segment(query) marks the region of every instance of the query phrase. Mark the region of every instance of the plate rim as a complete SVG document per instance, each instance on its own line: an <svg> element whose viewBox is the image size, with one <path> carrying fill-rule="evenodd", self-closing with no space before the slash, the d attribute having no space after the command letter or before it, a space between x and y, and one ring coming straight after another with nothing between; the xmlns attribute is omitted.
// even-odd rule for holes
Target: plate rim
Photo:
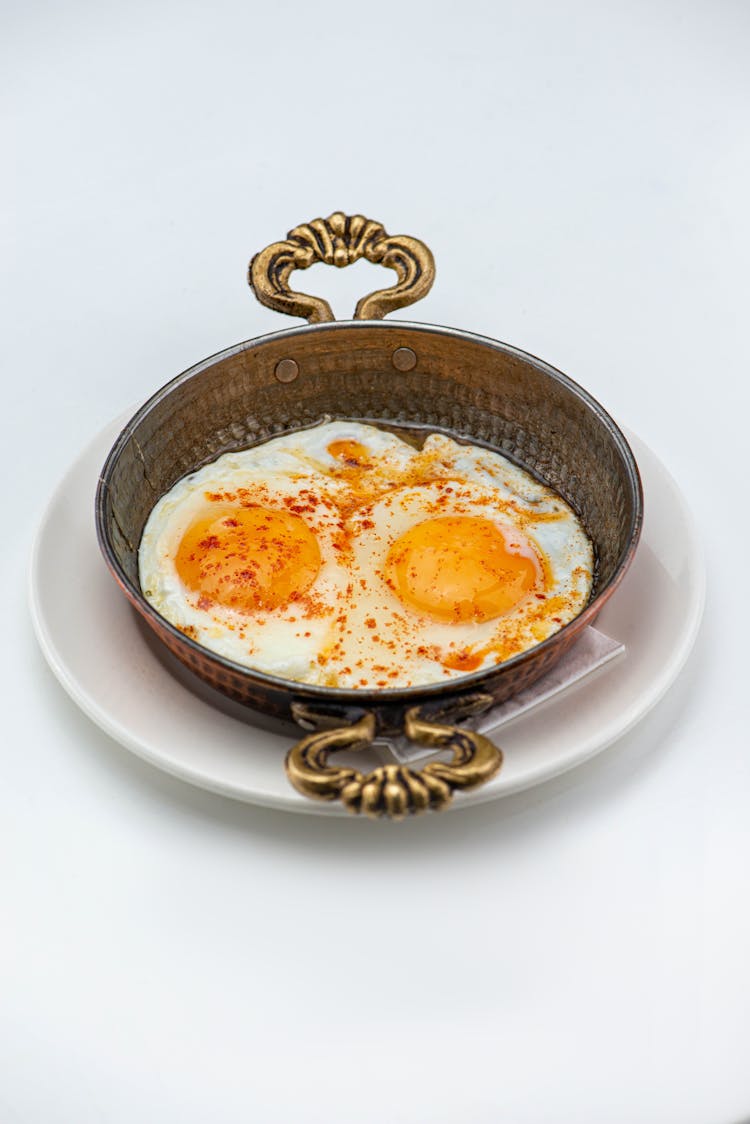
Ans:
<svg viewBox="0 0 750 1124"><path fill-rule="evenodd" d="M66 482L107 436L133 411L122 414L99 430L68 465L49 498L37 527L31 551L27 582L27 601L35 634L46 661L60 684L74 703L102 731L137 757L173 777L219 795L243 802L288 812L351 818L341 806L304 800L291 787L288 798L262 789L238 788L191 764L178 763L135 735L82 687L71 672L58 648L43 611L39 575L45 533L65 491ZM489 785L469 793L457 793L450 808L457 810L497 800L543 783L576 768L606 749L634 728L662 699L680 674L696 641L703 617L706 595L706 573L704 552L693 514L676 480L649 446L628 427L622 426L627 440L640 448L650 457L676 501L685 533L685 555L689 562L692 596L672 653L660 676L655 676L625 711L617 711L605 727L597 726L574 755L569 755L556 762L546 762L527 772L514 782L500 787ZM526 718L523 714L502 725L503 730ZM640 545L649 542L645 532ZM554 697L546 705L555 707Z"/></svg>

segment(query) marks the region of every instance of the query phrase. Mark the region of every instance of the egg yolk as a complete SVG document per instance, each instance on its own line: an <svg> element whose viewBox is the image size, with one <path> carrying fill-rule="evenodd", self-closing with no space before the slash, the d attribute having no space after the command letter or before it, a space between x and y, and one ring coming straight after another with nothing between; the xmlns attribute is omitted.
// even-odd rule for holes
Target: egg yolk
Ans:
<svg viewBox="0 0 750 1124"><path fill-rule="evenodd" d="M538 571L527 543L528 554L513 552L508 546L520 546L513 531L514 540L508 543L499 527L488 518L455 516L429 519L412 527L393 544L388 554L386 564L387 577L395 593L406 605L441 621L487 621L506 613L537 585Z"/></svg>
<svg viewBox="0 0 750 1124"><path fill-rule="evenodd" d="M178 574L186 587L211 601L242 612L274 609L304 594L316 579L321 563L320 549L316 538L303 519L292 513L256 507L243 507L204 518L192 524L182 538L175 559Z"/></svg>
<svg viewBox="0 0 750 1124"><path fill-rule="evenodd" d="M369 462L369 453L366 447L355 440L344 439L331 442L327 447L328 454L350 466L362 466L367 467Z"/></svg>

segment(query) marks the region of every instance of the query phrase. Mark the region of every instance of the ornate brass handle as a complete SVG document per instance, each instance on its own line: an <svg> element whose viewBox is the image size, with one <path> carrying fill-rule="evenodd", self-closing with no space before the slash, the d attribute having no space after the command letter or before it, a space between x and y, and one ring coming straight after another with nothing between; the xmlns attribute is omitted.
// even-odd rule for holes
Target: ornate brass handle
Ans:
<svg viewBox="0 0 750 1124"><path fill-rule="evenodd" d="M297 742L287 754L286 770L291 783L303 795L322 800L340 799L352 814L364 813L371 818L400 819L429 810L442 810L450 804L454 790L478 787L496 775L502 765L502 751L481 734L453 726L430 722L421 717L418 707L406 712L404 729L407 736L417 743L453 751L453 759L448 763L432 762L419 769L411 769L398 764L382 765L366 775L355 769L328 765L328 755L337 750L358 750L372 743L376 732L375 716L370 712L350 726L313 733Z"/></svg>
<svg viewBox="0 0 750 1124"><path fill-rule="evenodd" d="M369 261L393 269L398 275L398 284L361 298L354 313L354 319L381 319L389 312L415 302L428 292L434 280L435 268L432 253L424 243L410 236L389 236L381 224L360 215L348 216L336 211L326 219L316 219L291 230L285 241L274 243L253 257L249 265L248 281L256 296L263 304L278 311L305 318L311 323L334 321L332 308L324 299L292 291L289 285L290 274L296 269L305 269L318 262L343 267L364 257Z"/></svg>

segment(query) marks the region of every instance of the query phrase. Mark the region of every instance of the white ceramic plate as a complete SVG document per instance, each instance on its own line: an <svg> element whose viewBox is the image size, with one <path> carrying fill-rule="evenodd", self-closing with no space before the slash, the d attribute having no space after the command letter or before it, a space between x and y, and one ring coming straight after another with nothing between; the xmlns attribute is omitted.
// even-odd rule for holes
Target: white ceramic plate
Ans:
<svg viewBox="0 0 750 1124"><path fill-rule="evenodd" d="M64 688L90 718L125 747L160 768L191 783L237 799L298 812L346 816L341 805L312 802L293 791L282 768L285 753L300 731L257 715L222 697L189 673L153 638L117 587L100 556L94 529L94 494L100 468L123 422L122 418L99 435L68 470L51 499L36 539L31 568L30 597L34 626L45 657ZM497 778L474 792L456 794L454 808L495 799L541 782L579 764L612 743L646 714L676 678L695 640L704 604L704 572L700 548L681 492L653 453L633 435L629 435L642 474L645 496L645 529L636 557L621 586L600 615L596 626L625 644L628 653L551 700L503 726L495 739L504 749L505 763Z"/></svg>

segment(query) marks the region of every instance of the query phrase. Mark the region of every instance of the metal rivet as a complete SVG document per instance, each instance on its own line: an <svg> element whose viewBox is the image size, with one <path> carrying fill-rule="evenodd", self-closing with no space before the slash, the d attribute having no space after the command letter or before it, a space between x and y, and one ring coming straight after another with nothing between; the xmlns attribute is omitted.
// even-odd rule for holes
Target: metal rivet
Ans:
<svg viewBox="0 0 750 1124"><path fill-rule="evenodd" d="M295 380L299 373L299 367L296 361L286 357L278 362L275 369L275 376L277 380L283 383L289 383Z"/></svg>
<svg viewBox="0 0 750 1124"><path fill-rule="evenodd" d="M417 355L411 348L405 347L399 347L394 352L392 358L393 366L398 370L404 372L412 370L417 365Z"/></svg>

